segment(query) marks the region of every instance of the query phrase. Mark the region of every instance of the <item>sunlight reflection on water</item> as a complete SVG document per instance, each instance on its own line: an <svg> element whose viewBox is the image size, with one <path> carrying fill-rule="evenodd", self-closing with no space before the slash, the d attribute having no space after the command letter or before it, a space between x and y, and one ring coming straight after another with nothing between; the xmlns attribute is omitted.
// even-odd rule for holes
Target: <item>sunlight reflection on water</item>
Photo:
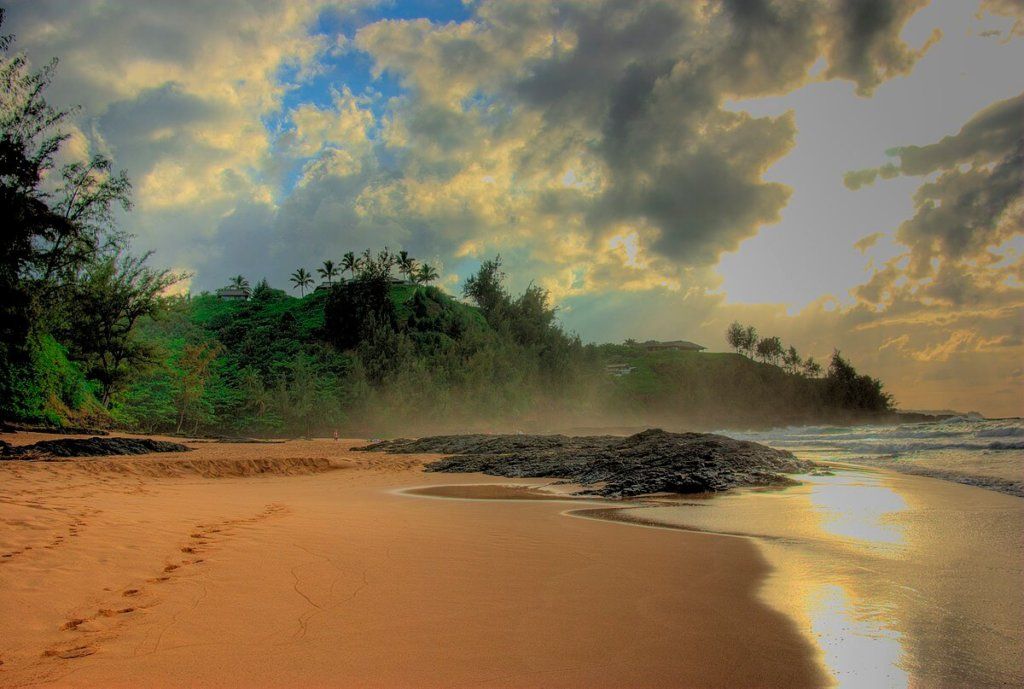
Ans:
<svg viewBox="0 0 1024 689"><path fill-rule="evenodd" d="M889 625L893 606L856 596L851 578L831 566L826 573L808 554L779 553L780 557L771 557L781 577L803 582L800 607L824 657L824 661L838 687L908 687L909 676L901 664L904 654L901 635ZM905 529L893 516L907 508L907 503L899 494L873 476L841 473L835 476L809 476L805 478L804 505L794 506L817 524L822 532L839 537L842 547L882 555L897 556L904 541Z"/></svg>
<svg viewBox="0 0 1024 689"><path fill-rule="evenodd" d="M811 587L804 604L809 613L812 631L824 656L825 663L839 687L908 687L909 677L900 664L903 652L899 633L881 626L874 616L867 617L857 614L856 606L843 586L836 584L819 584Z"/></svg>
<svg viewBox="0 0 1024 689"><path fill-rule="evenodd" d="M1024 503L1018 498L937 480L870 471L835 469L835 475L801 476L802 485L777 491L739 491L703 501L624 510L622 516L671 525L754 537L773 568L760 593L769 604L788 615L818 647L821 661L837 686L882 688L915 686L988 687L1024 686L1021 620L1024 598L1019 582L1024 574L1024 562L1019 545Z"/></svg>
<svg viewBox="0 0 1024 689"><path fill-rule="evenodd" d="M809 499L819 517L822 530L840 537L849 538L867 547L902 544L904 539L904 527L890 517L907 508L906 502L898 493L878 481L876 477L841 474L836 476L810 476L805 479L810 485Z"/></svg>

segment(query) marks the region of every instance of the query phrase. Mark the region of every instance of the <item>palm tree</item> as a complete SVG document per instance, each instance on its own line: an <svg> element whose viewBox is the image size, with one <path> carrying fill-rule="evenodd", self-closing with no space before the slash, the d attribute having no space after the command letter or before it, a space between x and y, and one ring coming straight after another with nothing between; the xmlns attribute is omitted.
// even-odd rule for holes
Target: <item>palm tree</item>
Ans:
<svg viewBox="0 0 1024 689"><path fill-rule="evenodd" d="M250 286L249 282L244 276L240 275L236 275L230 279L230 286L235 289L242 290L248 290Z"/></svg>
<svg viewBox="0 0 1024 689"><path fill-rule="evenodd" d="M328 282L328 284L333 284L333 279L337 274L337 270L333 261L329 260L325 260L323 263L323 267L317 269L318 274Z"/></svg>
<svg viewBox="0 0 1024 689"><path fill-rule="evenodd" d="M360 261L352 251L350 251L345 253L342 259L341 266L342 273L348 271L354 278L356 272L360 266Z"/></svg>
<svg viewBox="0 0 1024 689"><path fill-rule="evenodd" d="M408 252L402 249L397 256L397 264L400 272L404 274L409 280L413 280L416 270L416 260L409 256Z"/></svg>
<svg viewBox="0 0 1024 689"><path fill-rule="evenodd" d="M312 276L304 268L300 268L291 275L291 281L300 291L300 295L304 297L304 290L313 284Z"/></svg>
<svg viewBox="0 0 1024 689"><path fill-rule="evenodd" d="M414 279L417 283L426 285L439 278L439 274L431 265L423 263L419 267L415 272Z"/></svg>

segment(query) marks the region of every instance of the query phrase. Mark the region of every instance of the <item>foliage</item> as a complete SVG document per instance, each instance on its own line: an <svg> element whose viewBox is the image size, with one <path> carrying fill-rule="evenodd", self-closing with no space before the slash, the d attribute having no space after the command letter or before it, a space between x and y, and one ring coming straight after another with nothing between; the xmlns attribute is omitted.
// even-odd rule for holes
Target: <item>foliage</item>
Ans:
<svg viewBox="0 0 1024 689"><path fill-rule="evenodd" d="M294 286L300 290L300 295L304 296L305 290L313 284L312 276L303 268L299 268L290 276L290 280Z"/></svg>
<svg viewBox="0 0 1024 689"><path fill-rule="evenodd" d="M31 336L28 345L28 354L26 362L18 367L0 396L0 416L57 426L63 425L72 411L77 410L99 416L104 416L95 400L93 387L77 365L69 360L65 348L49 335Z"/></svg>
<svg viewBox="0 0 1024 689"><path fill-rule="evenodd" d="M344 351L357 346L364 337L379 327L395 328L397 324L394 304L390 298L390 285L387 277L381 273L370 270L363 272L355 279L343 285L335 286L330 292L325 308L325 326L333 344Z"/></svg>
<svg viewBox="0 0 1024 689"><path fill-rule="evenodd" d="M111 394L133 367L150 362L152 356L151 346L134 336L134 327L141 318L158 316L165 305L161 295L169 287L185 277L166 270L154 270L145 265L149 255L135 256L119 253L97 258L84 268L82 275L72 284L66 286L69 293L58 331L63 341L67 342L73 357L82 362L89 377L99 381L103 404L107 404Z"/></svg>
<svg viewBox="0 0 1024 689"><path fill-rule="evenodd" d="M48 381L52 361L65 361L61 375L74 382L84 375L99 381L104 403L127 366L142 350L129 334L137 318L154 312L158 292L173 282L166 271L153 271L143 266L148 255L136 259L127 254L128 238L113 225L114 208L130 209L130 184L124 172L115 172L110 161L101 155L57 166L56 159L69 135L60 129L73 111L53 108L44 96L54 74L56 60L37 72L31 72L23 55L8 53L13 38L4 36L0 40L0 176L0 217L4 217L5 235L0 247L0 389L4 417L32 418L41 411L39 395L55 387ZM70 414L90 400L58 389L48 399L65 406ZM71 358L49 356L58 340Z"/></svg>
<svg viewBox="0 0 1024 689"><path fill-rule="evenodd" d="M891 396L885 393L881 382L866 375L858 374L852 365L837 350L833 354L825 380L826 397L832 405L843 409L863 411L885 411L892 409L893 403Z"/></svg>

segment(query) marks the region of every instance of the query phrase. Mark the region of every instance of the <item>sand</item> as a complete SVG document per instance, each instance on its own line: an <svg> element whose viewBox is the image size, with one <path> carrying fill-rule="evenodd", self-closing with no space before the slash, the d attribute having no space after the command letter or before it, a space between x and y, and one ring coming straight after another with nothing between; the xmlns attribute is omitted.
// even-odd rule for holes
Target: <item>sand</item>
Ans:
<svg viewBox="0 0 1024 689"><path fill-rule="evenodd" d="M757 596L771 569L755 544L745 539L574 518L564 513L583 506L562 501L523 499L521 487L506 499L455 500L409 494L407 488L511 482L487 477L422 473L419 466L431 456L398 456L348 452L354 441L309 440L270 445L195 443L190 453L38 463L0 461L0 686L129 687L814 687L828 684L816 650L790 619ZM38 441L46 436L23 433L0 436L14 445ZM470 497L491 498L503 495L474 487ZM537 486L546 482L517 480L516 484Z"/></svg>

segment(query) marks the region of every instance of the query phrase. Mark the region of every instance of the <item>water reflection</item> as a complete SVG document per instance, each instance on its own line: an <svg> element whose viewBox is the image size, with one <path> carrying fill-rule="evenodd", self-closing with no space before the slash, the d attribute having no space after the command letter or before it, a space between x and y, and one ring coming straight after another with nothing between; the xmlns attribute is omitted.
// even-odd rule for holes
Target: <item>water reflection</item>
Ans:
<svg viewBox="0 0 1024 689"><path fill-rule="evenodd" d="M858 615L857 605L852 602L845 588L837 584L817 584L812 587L803 605L809 612L812 632L824 657L825 664L840 687L908 687L910 678L900 662L903 654L900 633L880 625L877 617Z"/></svg>
<svg viewBox="0 0 1024 689"><path fill-rule="evenodd" d="M907 503L899 494L873 476L848 473L842 473L835 476L816 476L806 477L810 487L808 496L813 510L820 520L820 526L825 532L850 539L865 547L896 546L904 541L904 529L896 517L897 513L907 508Z"/></svg>
<svg viewBox="0 0 1024 689"><path fill-rule="evenodd" d="M739 493L720 497L697 506L683 504L623 511L626 516L677 526L754 536L774 568L761 594L770 604L791 616L820 649L821 660L839 687L967 686L972 687L1024 686L1024 634L1018 621L1024 617L1024 558L1019 545L1024 520L1024 502L1018 498L932 479L883 473L837 470L834 476L803 476L804 485L783 491Z"/></svg>

